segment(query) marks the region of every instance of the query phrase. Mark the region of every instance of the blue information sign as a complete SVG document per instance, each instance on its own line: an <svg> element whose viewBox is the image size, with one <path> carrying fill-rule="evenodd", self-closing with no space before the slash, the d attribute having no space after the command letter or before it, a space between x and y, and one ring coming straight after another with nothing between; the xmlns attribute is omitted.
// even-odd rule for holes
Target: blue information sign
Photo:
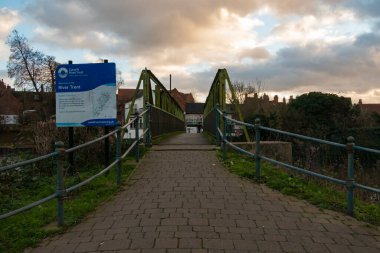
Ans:
<svg viewBox="0 0 380 253"><path fill-rule="evenodd" d="M56 70L56 126L61 127L86 126L114 126L116 122L116 67L114 63L97 63L95 64L68 64L60 65Z"/></svg>

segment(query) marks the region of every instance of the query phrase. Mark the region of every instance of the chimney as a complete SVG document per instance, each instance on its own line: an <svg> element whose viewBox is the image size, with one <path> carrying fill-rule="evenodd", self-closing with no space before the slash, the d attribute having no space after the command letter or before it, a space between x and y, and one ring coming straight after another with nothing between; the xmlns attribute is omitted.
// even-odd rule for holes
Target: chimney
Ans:
<svg viewBox="0 0 380 253"><path fill-rule="evenodd" d="M289 102L293 101L293 96L290 96L289 101Z"/></svg>
<svg viewBox="0 0 380 253"><path fill-rule="evenodd" d="M278 103L278 95L275 95L274 98L274 103Z"/></svg>
<svg viewBox="0 0 380 253"><path fill-rule="evenodd" d="M362 99L359 99L359 100L358 104L361 105L362 105Z"/></svg>
<svg viewBox="0 0 380 253"><path fill-rule="evenodd" d="M286 99L287 98L283 97L283 103L286 104Z"/></svg>

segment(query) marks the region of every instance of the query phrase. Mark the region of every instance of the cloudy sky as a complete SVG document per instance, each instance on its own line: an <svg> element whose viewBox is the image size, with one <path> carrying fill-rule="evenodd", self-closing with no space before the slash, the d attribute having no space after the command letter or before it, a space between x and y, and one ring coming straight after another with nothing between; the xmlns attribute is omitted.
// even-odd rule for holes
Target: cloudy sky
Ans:
<svg viewBox="0 0 380 253"><path fill-rule="evenodd" d="M170 0L149 1L145 0L53 0L0 0L0 78L6 79L6 63L9 56L9 49L4 42L12 29L16 29L27 37L33 46L47 54L56 56L57 60L62 63L72 60L76 63L96 62L100 59L108 59L116 64L121 71L128 87L136 87L138 76L144 67L151 69L164 83L168 84L169 74L173 74L173 86L184 92L193 92L199 101L203 101L207 94L213 78L218 68L227 68L231 79L245 81L262 80L265 92L282 96L296 95L311 91L331 92L352 97L355 104L360 97L367 103L380 103L380 0L219 0L194 0L190 1Z"/></svg>

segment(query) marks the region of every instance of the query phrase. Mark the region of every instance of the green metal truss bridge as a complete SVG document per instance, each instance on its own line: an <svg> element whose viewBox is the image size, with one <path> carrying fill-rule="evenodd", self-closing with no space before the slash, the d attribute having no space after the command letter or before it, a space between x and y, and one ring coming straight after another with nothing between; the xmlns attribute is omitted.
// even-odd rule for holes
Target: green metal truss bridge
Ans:
<svg viewBox="0 0 380 253"><path fill-rule="evenodd" d="M203 129L215 138L216 146L221 148L225 157L227 146L239 152L249 156L256 161L255 173L256 179L260 180L261 170L261 163L264 161L284 168L302 173L328 181L346 188L347 192L347 214L354 215L354 189L360 189L380 194L379 189L355 182L355 151L361 151L380 155L380 150L372 149L355 145L353 137L349 137L346 144L333 142L262 126L258 118L254 124L245 123L242 116L227 69L219 69L215 76L205 103L203 115L204 119ZM144 145L151 148L153 139L167 133L185 131L185 116L184 112L168 91L151 70L145 69L141 73L137 85L135 95L132 100L129 112L125 122L116 126L112 131L98 138L67 149L65 143L58 140L55 144L55 150L48 154L28 160L0 167L0 173L22 168L23 166L53 158L56 162L56 190L44 198L12 211L0 214L0 220L7 218L36 207L46 202L54 200L57 202L57 221L60 226L64 224L64 197L69 193L89 183L94 179L111 170L116 170L115 184L120 184L120 168L124 158L134 150L137 162L140 158L139 151L139 146ZM311 171L293 164L284 163L265 156L261 152L261 135L263 131L271 132L289 137L332 146L347 151L347 178L343 180ZM68 188L64 188L64 168L68 155L89 146L109 139L114 137L115 151L115 159L96 174ZM242 126L246 142L252 142L247 130L251 127L254 131L253 141L256 148L254 153L242 149L226 138L226 128L228 123ZM131 145L124 147L122 137L128 126L135 124L136 136ZM231 93L237 118L233 119L226 116L226 94L228 89ZM141 88L143 92L143 111L137 112L135 103L137 94ZM143 132L140 137L137 124L143 117Z"/></svg>

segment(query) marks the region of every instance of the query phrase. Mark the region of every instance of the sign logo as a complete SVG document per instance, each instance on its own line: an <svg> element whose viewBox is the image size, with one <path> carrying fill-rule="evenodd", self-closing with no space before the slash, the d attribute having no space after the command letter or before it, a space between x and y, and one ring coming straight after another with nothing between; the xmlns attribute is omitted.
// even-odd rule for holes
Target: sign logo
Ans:
<svg viewBox="0 0 380 253"><path fill-rule="evenodd" d="M58 74L60 78L66 78L68 74L68 72L67 68L63 67L58 70Z"/></svg>

